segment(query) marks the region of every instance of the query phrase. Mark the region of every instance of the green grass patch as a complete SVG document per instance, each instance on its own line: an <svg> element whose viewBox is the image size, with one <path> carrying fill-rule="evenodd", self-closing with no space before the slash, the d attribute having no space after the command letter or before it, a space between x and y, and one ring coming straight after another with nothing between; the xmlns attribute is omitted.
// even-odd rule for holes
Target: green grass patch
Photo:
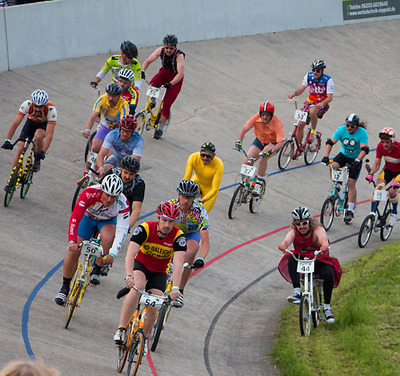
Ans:
<svg viewBox="0 0 400 376"><path fill-rule="evenodd" d="M335 316L335 323L331 325L321 322L318 328L312 327L310 337L302 337L300 333L298 314L298 305L291 305L283 310L279 329L276 334L276 341L271 354L273 362L280 370L282 376L305 376L312 375L335 376L340 375L391 376L400 375L400 241L376 249L373 253L364 255L343 267L342 283L333 292L331 308Z"/></svg>

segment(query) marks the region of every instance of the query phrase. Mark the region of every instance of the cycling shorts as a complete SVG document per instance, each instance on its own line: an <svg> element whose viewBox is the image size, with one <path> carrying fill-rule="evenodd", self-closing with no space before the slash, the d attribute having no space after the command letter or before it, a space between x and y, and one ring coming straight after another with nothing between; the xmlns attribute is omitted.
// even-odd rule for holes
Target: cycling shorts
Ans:
<svg viewBox="0 0 400 376"><path fill-rule="evenodd" d="M25 123L21 132L19 138L20 141L24 141L26 138L33 139L35 134L38 129L43 129L45 132L47 127L47 122L40 123L32 121L32 120L28 118Z"/></svg>
<svg viewBox="0 0 400 376"><path fill-rule="evenodd" d="M147 291L151 289L157 289L163 292L164 292L166 287L167 275L166 273L158 272L152 272L147 269L143 264L135 259L134 262L134 270L139 270L143 272L145 276L147 281L145 290Z"/></svg>
<svg viewBox="0 0 400 376"><path fill-rule="evenodd" d="M117 223L117 217L112 218L108 220L97 220L85 214L79 224L78 230L78 234L77 235L85 240L89 240L93 235L96 229L97 229L100 233L103 226L110 224L116 225Z"/></svg>
<svg viewBox="0 0 400 376"><path fill-rule="evenodd" d="M265 146L271 144L269 145L274 145L274 146L278 143L263 143L257 138L256 137L252 143L252 146L254 146L258 148L259 150L263 150Z"/></svg>
<svg viewBox="0 0 400 376"><path fill-rule="evenodd" d="M393 179L396 181L400 181L400 173L399 171L395 172L389 170L385 168L384 168L381 172L378 177L378 179L382 179L384 180L386 184L393 180Z"/></svg>
<svg viewBox="0 0 400 376"><path fill-rule="evenodd" d="M191 240L195 240L199 244L201 239L200 232L192 232L194 233L185 234L186 239L187 241Z"/></svg>
<svg viewBox="0 0 400 376"><path fill-rule="evenodd" d="M351 164L356 159L346 157L344 154L340 153L334 157L333 161L338 163L340 167L344 167L347 164ZM358 179L361 170L362 164L363 163L359 163L358 166L350 166L349 171L349 178L356 180Z"/></svg>
<svg viewBox="0 0 400 376"><path fill-rule="evenodd" d="M105 163L111 164L115 167L116 167L120 166L120 162L122 162L114 155L109 156L106 160Z"/></svg>
<svg viewBox="0 0 400 376"><path fill-rule="evenodd" d="M94 139L101 139L103 142L107 135L112 129L102 124L99 127L95 136Z"/></svg>
<svg viewBox="0 0 400 376"><path fill-rule="evenodd" d="M318 112L317 117L320 119L322 119L323 115L329 110L329 104L327 104L321 108ZM302 111L309 112L310 107L314 106L318 103L314 102L313 102L306 101L303 105ZM310 118L308 115L306 123L308 125L310 122Z"/></svg>

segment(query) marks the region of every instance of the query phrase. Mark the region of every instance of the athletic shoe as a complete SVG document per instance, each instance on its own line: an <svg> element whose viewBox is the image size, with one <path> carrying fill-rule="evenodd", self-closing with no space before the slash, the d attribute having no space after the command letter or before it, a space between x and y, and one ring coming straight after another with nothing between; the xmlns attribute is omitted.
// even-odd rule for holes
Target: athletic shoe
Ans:
<svg viewBox="0 0 400 376"><path fill-rule="evenodd" d="M253 196L258 197L261 195L262 189L262 184L258 182L257 182L254 187L252 193Z"/></svg>
<svg viewBox="0 0 400 376"><path fill-rule="evenodd" d="M55 300L56 304L60 305L61 306L65 305L67 300L67 296L69 293L69 289L67 286L63 285L62 286L58 294L56 295Z"/></svg>
<svg viewBox="0 0 400 376"><path fill-rule="evenodd" d="M116 345L121 345L124 343L126 332L126 328L122 327L118 328L113 338L114 341Z"/></svg>
<svg viewBox="0 0 400 376"><path fill-rule="evenodd" d="M344 222L347 224L351 224L354 218L354 213L352 211L348 210L346 210L344 218Z"/></svg>
<svg viewBox="0 0 400 376"><path fill-rule="evenodd" d="M292 295L287 298L288 302L295 303L293 304L298 304L300 303L301 295L301 294L296 293L292 293L294 294Z"/></svg>
<svg viewBox="0 0 400 376"><path fill-rule="evenodd" d="M394 225L395 225L397 221L397 216L398 218L397 214L394 214L392 212L389 218L389 220L387 224L390 226L394 227Z"/></svg>
<svg viewBox="0 0 400 376"><path fill-rule="evenodd" d="M155 98L151 98L150 107L152 110L156 105L156 99Z"/></svg>
<svg viewBox="0 0 400 376"><path fill-rule="evenodd" d="M85 178L88 174L88 170L85 170L83 175L77 182L78 185L84 178L85 180Z"/></svg>
<svg viewBox="0 0 400 376"><path fill-rule="evenodd" d="M33 172L38 172L40 169L40 159L36 159L35 157L33 167Z"/></svg>
<svg viewBox="0 0 400 376"><path fill-rule="evenodd" d="M324 309L324 315L327 323L332 324L335 322L335 319L330 309Z"/></svg>
<svg viewBox="0 0 400 376"><path fill-rule="evenodd" d="M183 295L180 291L180 294L178 298L172 302L172 306L179 308L183 307L184 305Z"/></svg>
<svg viewBox="0 0 400 376"><path fill-rule="evenodd" d="M155 138L153 139L160 139L163 135L163 131L160 129L156 129L156 130L153 137Z"/></svg>
<svg viewBox="0 0 400 376"><path fill-rule="evenodd" d="M91 274L89 281L90 283L91 284L96 286L100 284L100 279L99 275L95 274Z"/></svg>

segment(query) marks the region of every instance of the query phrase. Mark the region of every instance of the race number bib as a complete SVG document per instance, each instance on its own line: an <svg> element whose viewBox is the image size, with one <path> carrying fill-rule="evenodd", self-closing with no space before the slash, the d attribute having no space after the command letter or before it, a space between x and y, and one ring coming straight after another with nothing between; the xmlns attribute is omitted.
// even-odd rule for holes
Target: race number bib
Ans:
<svg viewBox="0 0 400 376"><path fill-rule="evenodd" d="M140 304L144 304L152 307L156 307L157 308L161 306L164 300L160 297L156 297L148 295L142 294L140 300Z"/></svg>
<svg viewBox="0 0 400 376"><path fill-rule="evenodd" d="M151 98L158 98L160 94L160 89L156 87L150 86L148 86L147 90L146 95Z"/></svg>
<svg viewBox="0 0 400 376"><path fill-rule="evenodd" d="M332 180L335 181L339 182L343 182L344 178L344 169L336 169L338 170L332 169Z"/></svg>
<svg viewBox="0 0 400 376"><path fill-rule="evenodd" d="M241 168L241 169L240 173L245 176L250 177L254 176L256 169L256 167L255 166L251 166L249 165L243 164Z"/></svg>
<svg viewBox="0 0 400 376"><path fill-rule="evenodd" d="M295 113L294 119L297 121L307 122L308 113L300 110L296 110Z"/></svg>
<svg viewBox="0 0 400 376"><path fill-rule="evenodd" d="M101 245L97 244L93 244L89 242L82 244L82 252L84 256L92 256L101 257L103 253L103 250Z"/></svg>
<svg viewBox="0 0 400 376"><path fill-rule="evenodd" d="M314 272L314 262L309 260L299 260L297 266L297 271L298 273L309 274Z"/></svg>
<svg viewBox="0 0 400 376"><path fill-rule="evenodd" d="M374 190L374 201L387 201L388 197L388 191L384 190Z"/></svg>
<svg viewBox="0 0 400 376"><path fill-rule="evenodd" d="M93 165L94 167L97 163L97 153L95 153L91 151L90 152L88 158L89 163Z"/></svg>

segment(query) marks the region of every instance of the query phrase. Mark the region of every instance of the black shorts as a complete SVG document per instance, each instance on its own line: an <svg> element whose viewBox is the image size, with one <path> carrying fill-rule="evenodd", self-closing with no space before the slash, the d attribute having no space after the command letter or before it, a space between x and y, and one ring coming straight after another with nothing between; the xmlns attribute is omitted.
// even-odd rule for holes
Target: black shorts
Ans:
<svg viewBox="0 0 400 376"><path fill-rule="evenodd" d="M28 118L26 121L25 125L24 125L18 140L23 141L27 138L32 139L33 139L35 134L38 129L43 129L45 132L47 127L47 122L41 123L39 123L35 122Z"/></svg>
<svg viewBox="0 0 400 376"><path fill-rule="evenodd" d="M166 273L158 272L152 272L147 269L143 264L136 260L134 260L134 270L138 270L142 271L145 275L147 281L145 290L147 291L151 289L157 289L163 291L165 291L167 278L167 274Z"/></svg>
<svg viewBox="0 0 400 376"><path fill-rule="evenodd" d="M400 171L394 172L385 168L381 171L381 172L378 177L378 179L384 179L386 183L387 184L393 180L394 179L397 181L400 179L396 178L400 175Z"/></svg>
<svg viewBox="0 0 400 376"><path fill-rule="evenodd" d="M333 161L338 163L340 167L344 167L346 164L350 164L354 162L355 158L349 158L344 155L345 154L340 153L334 157ZM358 179L361 170L362 164L363 163L359 163L358 166L351 166L349 169L349 178L356 180Z"/></svg>

